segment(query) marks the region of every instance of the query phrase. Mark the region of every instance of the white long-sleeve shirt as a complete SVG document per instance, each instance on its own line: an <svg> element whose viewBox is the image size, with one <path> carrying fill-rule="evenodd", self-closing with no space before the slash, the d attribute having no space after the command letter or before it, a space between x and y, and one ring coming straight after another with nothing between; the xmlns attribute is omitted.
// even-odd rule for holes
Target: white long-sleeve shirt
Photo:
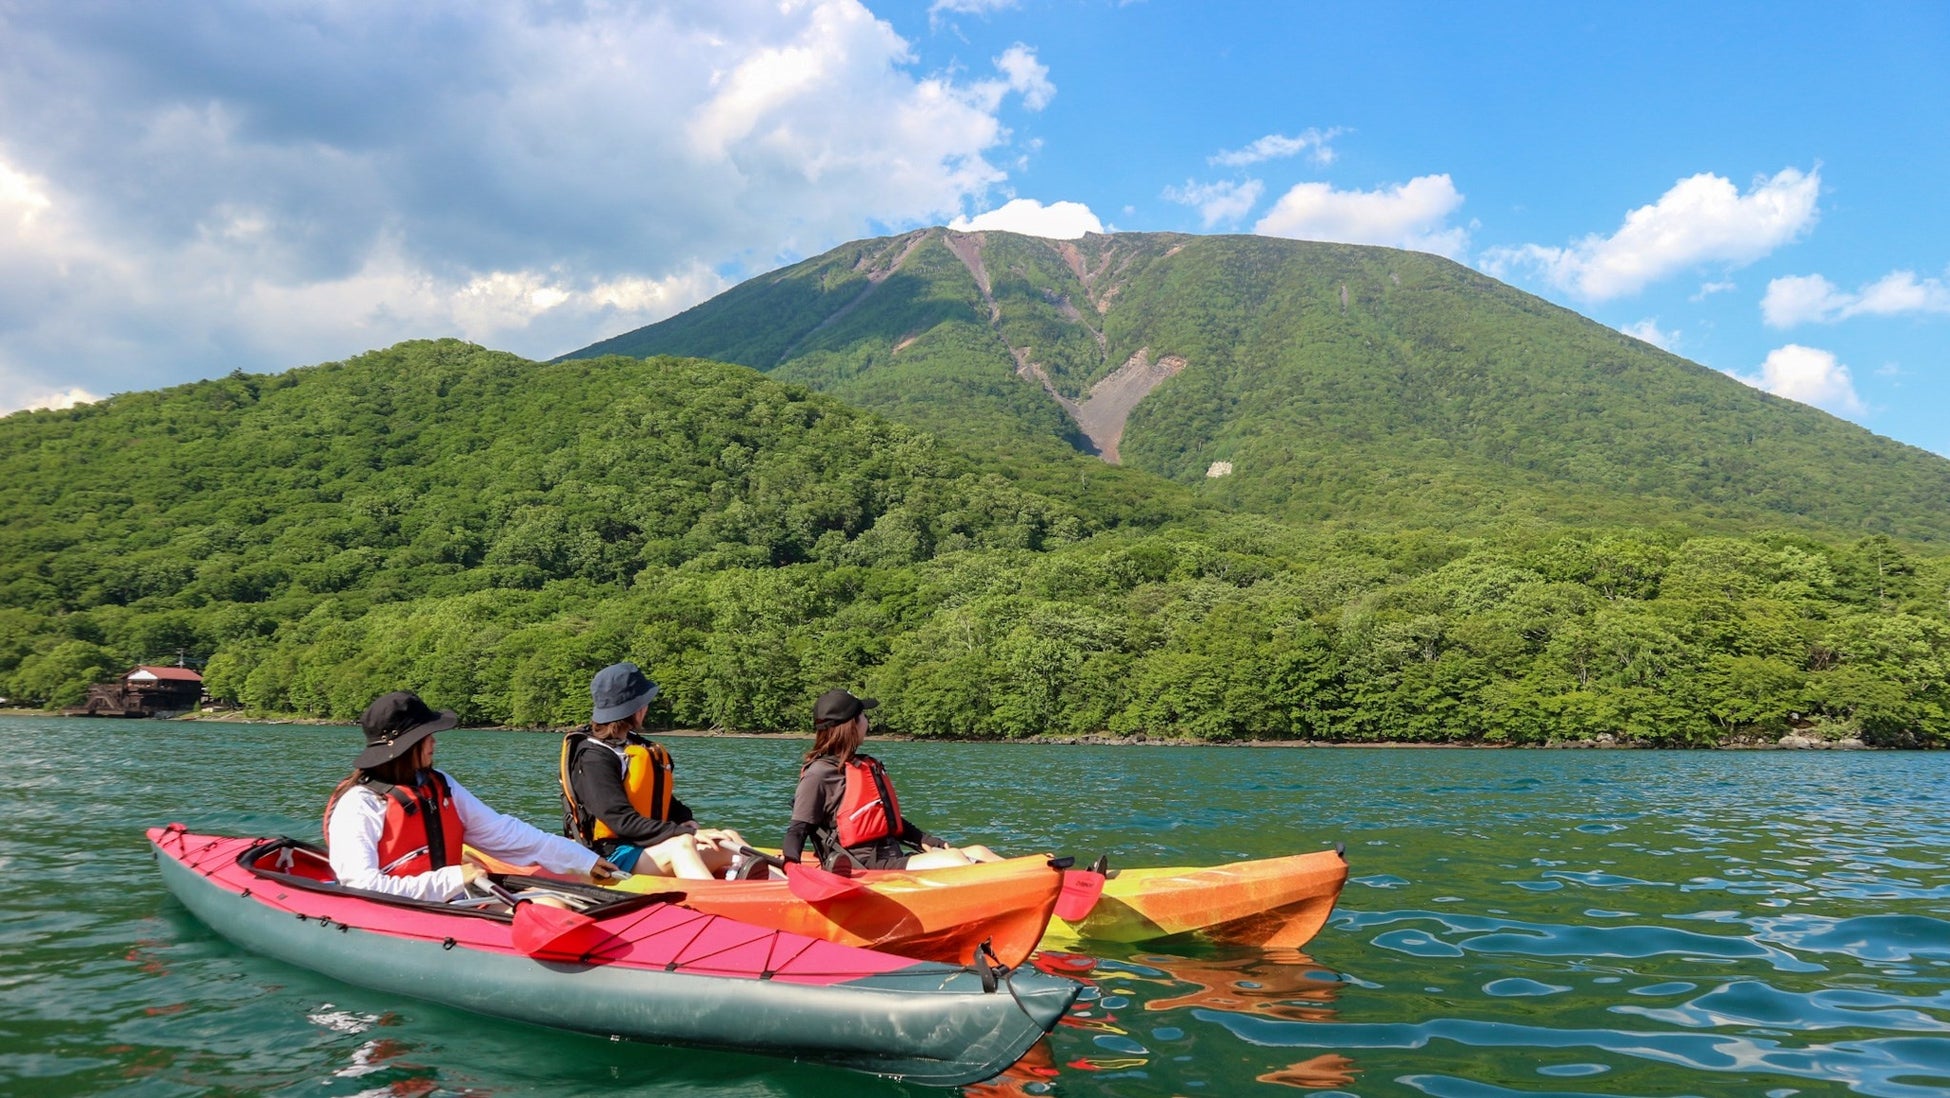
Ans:
<svg viewBox="0 0 1950 1098"><path fill-rule="evenodd" d="M381 873L377 850L386 814L386 801L367 785L351 785L337 802L327 828L329 860L338 882L344 886L423 900L445 902L463 894L462 868L455 864L410 877ZM548 834L520 819L494 811L448 774L446 780L463 828L464 842L497 859L518 864L538 864L554 873L587 875L597 861L597 854L566 837Z"/></svg>

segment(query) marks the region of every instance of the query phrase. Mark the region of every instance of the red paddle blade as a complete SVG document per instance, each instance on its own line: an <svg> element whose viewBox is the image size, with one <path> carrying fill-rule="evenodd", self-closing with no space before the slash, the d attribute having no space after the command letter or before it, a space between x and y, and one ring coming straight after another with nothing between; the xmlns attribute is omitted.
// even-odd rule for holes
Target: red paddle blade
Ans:
<svg viewBox="0 0 1950 1098"><path fill-rule="evenodd" d="M1085 870L1069 870L1063 872L1062 886L1055 908L1055 915L1067 922L1076 923L1089 915L1103 891L1106 879L1104 874Z"/></svg>
<svg viewBox="0 0 1950 1098"><path fill-rule="evenodd" d="M595 927L596 921L585 914L529 901L516 903L513 912L513 943L517 949L531 956L547 953L577 953L586 934Z"/></svg>
<svg viewBox="0 0 1950 1098"><path fill-rule="evenodd" d="M862 892L865 886L856 880L830 872L810 863L788 864L784 868L789 889L795 897L812 904Z"/></svg>

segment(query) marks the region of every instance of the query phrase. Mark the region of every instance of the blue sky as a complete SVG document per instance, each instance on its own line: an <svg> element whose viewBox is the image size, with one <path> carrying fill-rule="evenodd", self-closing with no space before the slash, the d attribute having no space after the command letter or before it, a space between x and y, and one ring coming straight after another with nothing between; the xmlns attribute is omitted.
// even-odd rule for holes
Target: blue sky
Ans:
<svg viewBox="0 0 1950 1098"><path fill-rule="evenodd" d="M1713 368L1942 455L1950 445L1950 6L1942 3L1252 3L1083 0L726 0L664 4L205 0L197 5L6 0L0 17L0 411L343 358L407 338L453 336L543 359L675 313L742 279L853 239L938 223L1070 236L1086 231L1246 232L1417 248L1450 257Z"/></svg>

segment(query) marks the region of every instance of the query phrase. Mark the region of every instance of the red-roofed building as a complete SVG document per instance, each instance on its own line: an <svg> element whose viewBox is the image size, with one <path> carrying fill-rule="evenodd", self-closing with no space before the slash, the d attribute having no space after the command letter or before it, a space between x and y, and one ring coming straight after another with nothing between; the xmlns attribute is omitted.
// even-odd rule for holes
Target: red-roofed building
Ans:
<svg viewBox="0 0 1950 1098"><path fill-rule="evenodd" d="M82 713L91 716L134 717L174 716L195 709L201 701L203 680L199 673L186 667L141 665L128 672L118 681L91 686Z"/></svg>

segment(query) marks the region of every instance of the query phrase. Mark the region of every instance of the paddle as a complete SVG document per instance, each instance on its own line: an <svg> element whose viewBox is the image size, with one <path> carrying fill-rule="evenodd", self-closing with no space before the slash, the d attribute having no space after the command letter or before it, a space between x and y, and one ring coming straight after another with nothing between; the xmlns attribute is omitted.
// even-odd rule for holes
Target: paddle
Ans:
<svg viewBox="0 0 1950 1098"><path fill-rule="evenodd" d="M580 953L569 944L571 939L595 926L596 920L585 914L515 896L497 883L483 877L478 882L488 893L509 906L512 914L512 942L517 949L531 957L547 953Z"/></svg>
<svg viewBox="0 0 1950 1098"><path fill-rule="evenodd" d="M1061 889L1054 910L1055 916L1067 922L1076 923L1088 916L1103 892L1105 886L1107 859L1101 856L1088 870L1076 870L1067 868L1072 862L1070 858L1053 859L1051 863L1062 871Z"/></svg>
<svg viewBox="0 0 1950 1098"><path fill-rule="evenodd" d="M823 869L812 863L789 863L783 858L762 853L749 847L742 847L740 851L748 857L762 860L784 872L789 889L795 897L809 903L819 903L865 891L865 886L858 881Z"/></svg>

